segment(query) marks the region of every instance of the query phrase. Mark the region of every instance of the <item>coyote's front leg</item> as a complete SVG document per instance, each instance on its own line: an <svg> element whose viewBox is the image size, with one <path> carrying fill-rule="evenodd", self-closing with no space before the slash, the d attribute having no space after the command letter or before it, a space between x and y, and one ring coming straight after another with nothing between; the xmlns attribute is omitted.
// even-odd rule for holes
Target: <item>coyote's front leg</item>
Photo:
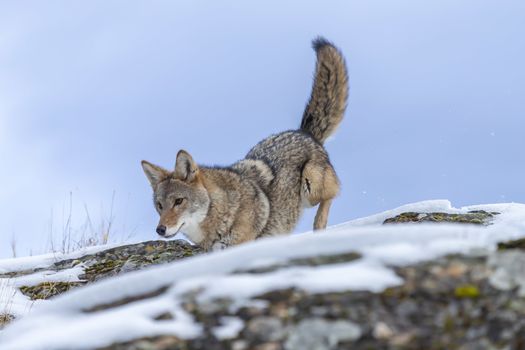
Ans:
<svg viewBox="0 0 525 350"><path fill-rule="evenodd" d="M216 240L212 241L209 249L207 250L213 251L217 251L226 249L227 247L237 245L249 241L254 240L255 238L254 230L250 230L248 226L240 223L233 226L230 232L226 234L218 234Z"/></svg>
<svg viewBox="0 0 525 350"><path fill-rule="evenodd" d="M210 251L214 252L215 251L220 251L225 249L229 246L225 243L220 241L217 241L212 244Z"/></svg>

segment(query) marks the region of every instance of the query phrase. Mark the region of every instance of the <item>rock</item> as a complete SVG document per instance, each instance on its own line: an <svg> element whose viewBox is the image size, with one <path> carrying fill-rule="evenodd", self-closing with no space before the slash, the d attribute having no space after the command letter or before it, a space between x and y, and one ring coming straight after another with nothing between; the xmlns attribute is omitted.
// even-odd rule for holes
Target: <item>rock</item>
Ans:
<svg viewBox="0 0 525 350"><path fill-rule="evenodd" d="M386 323L382 322L377 322L379 323L376 323L373 329L373 336L378 339L382 340L386 340L391 338L394 336L394 332Z"/></svg>
<svg viewBox="0 0 525 350"><path fill-rule="evenodd" d="M122 273L141 269L148 266L166 263L202 253L201 249L183 240L173 240L171 241L151 241L135 244L116 247L91 255L87 255L75 260L66 260L54 265L57 267L66 268L82 264L85 266L85 273L79 277L90 282Z"/></svg>
<svg viewBox="0 0 525 350"><path fill-rule="evenodd" d="M89 308L82 310L86 313L92 313L110 309L124 305L134 302L147 299L158 296L164 293L170 287L165 286L151 292L143 294L139 294L127 297L123 299L107 303L99 304ZM158 315L157 318L160 316L162 320L162 316Z"/></svg>
<svg viewBox="0 0 525 350"><path fill-rule="evenodd" d="M282 348L282 347L279 343L275 342L267 342L269 343L264 343L256 346L254 349L255 350L281 350Z"/></svg>
<svg viewBox="0 0 525 350"><path fill-rule="evenodd" d="M252 337L259 340L266 341L277 341L282 339L286 333L284 326L279 318L275 317L259 317L254 319L249 322L246 328L246 332Z"/></svg>
<svg viewBox="0 0 525 350"><path fill-rule="evenodd" d="M23 285L18 288L22 294L26 295L32 300L45 300L68 291L102 279L132 271L143 269L148 266L166 263L204 253L200 248L182 240L173 240L169 241L159 240L119 246L101 251L94 254L88 254L78 258L61 260L54 263L49 266L16 271L0 274L0 278L10 279L30 275L44 271L57 272L81 266L84 272L79 277L82 281L69 282L65 281L53 282L44 282L34 285ZM0 329L14 318L7 312L2 314L0 309Z"/></svg>
<svg viewBox="0 0 525 350"><path fill-rule="evenodd" d="M106 350L137 349L163 350L168 349L201 349L205 350L224 349L250 350L367 349L497 349L501 348L520 349L525 343L525 299L519 296L523 254L520 250L494 251L488 256L474 256L452 255L421 263L393 268L403 280L402 284L377 293L362 291L321 292L315 293L293 289L276 289L254 296L240 304L233 299L207 299L199 301L199 290L183 295L182 307L202 327L203 333L195 338L183 339L168 335L137 339L100 348ZM99 315L114 308L164 295L169 290L167 286L152 292L98 305L84 312L86 316L92 313ZM175 314L167 312L152 316L152 322L170 322L178 318ZM335 255L331 258L323 258L323 262L338 264L340 260ZM257 269L254 274L274 273L279 271L263 272ZM284 263L274 269L287 268ZM293 265L298 261L290 260Z"/></svg>
<svg viewBox="0 0 525 350"><path fill-rule="evenodd" d="M430 222L441 223L445 222L452 223L461 223L481 225L489 225L495 216L499 214L495 212L488 212L481 210L477 211L473 211L463 214L453 214L438 212L426 213L408 212L402 213L392 218L387 218L384 222L384 224L399 223L409 223Z"/></svg>
<svg viewBox="0 0 525 350"><path fill-rule="evenodd" d="M101 349L122 350L181 350L186 349L179 346L181 340L174 336L164 335L166 336L161 336L149 338L145 338L119 344L115 344Z"/></svg>
<svg viewBox="0 0 525 350"><path fill-rule="evenodd" d="M295 327L291 330L288 338L284 345L285 350L296 350L300 349L309 350L325 350L338 349L338 343L356 340L361 337L361 330L359 326L353 322L341 320L333 321L317 318L303 320Z"/></svg>
<svg viewBox="0 0 525 350"><path fill-rule="evenodd" d="M244 324L242 320L237 317L233 317L227 316L220 319L220 326L214 328L212 331L215 337L220 340L231 339L236 338L239 334L240 331L244 328Z"/></svg>
<svg viewBox="0 0 525 350"><path fill-rule="evenodd" d="M299 259L294 259L290 260L285 263L272 265L261 268L256 268L241 270L236 271L235 273L266 273L274 271L284 267L299 266L317 266L333 264L338 263L350 262L361 258L361 255L355 252L349 252L351 253L338 254L327 256L315 256L307 258Z"/></svg>
<svg viewBox="0 0 525 350"><path fill-rule="evenodd" d="M502 242L498 243L498 250L518 249L520 249L525 250L525 238L520 238L522 239L513 240L506 242Z"/></svg>
<svg viewBox="0 0 525 350"><path fill-rule="evenodd" d="M413 332L407 331L409 332L403 332L394 336L389 342L389 344L395 347L408 348L410 348L410 345L416 336L414 332Z"/></svg>
<svg viewBox="0 0 525 350"><path fill-rule="evenodd" d="M516 288L518 289L518 295L525 298L525 252L518 250L506 250L491 256L488 263L496 271L489 277L490 284L495 288L503 290L510 290Z"/></svg>
<svg viewBox="0 0 525 350"><path fill-rule="evenodd" d="M33 300L40 299L48 299L54 296L65 292L73 288L79 287L94 281L124 273L141 269L151 265L156 265L170 262L202 253L201 249L182 240L174 240L172 241L150 241L120 246L102 251L95 254L89 254L76 259L70 259L59 261L48 267L10 273L9 278L16 277L46 270L53 271L59 271L79 266L83 267L84 273L80 275L81 282L46 282L31 286L21 286L19 290Z"/></svg>
<svg viewBox="0 0 525 350"><path fill-rule="evenodd" d="M319 278L315 289L299 289L300 284L273 283L275 275L302 277L305 271L337 271L334 280L349 280L354 276L350 273L339 275L339 267L356 263L375 264L377 260L353 252L352 239L347 250L342 246L338 254L316 255L316 246L298 259L283 259L274 264L225 272L218 275L208 274L207 265L202 265L203 274L192 280L177 280L174 284L164 279L148 292L124 294L78 310L80 318L103 317L120 310L153 305L160 300L163 306L146 314L147 324L165 326L178 321L198 330L191 334L142 336L99 348L106 350L133 349L137 350L194 349L212 350L227 349L243 350L374 349L525 349L525 252L521 248L521 240L502 243L496 252L491 249L468 255L454 254L427 261L397 266L383 266L391 274L400 277L390 287L373 292L366 290L324 289L324 278ZM81 276L87 284L100 279L202 253L200 249L180 241L155 241L113 248L99 253L56 263L47 269L56 270L82 266L85 271ZM423 213L403 213L384 222L446 222L488 225L497 213L480 211L463 214ZM22 287L25 292L35 296L60 293L80 285L59 284ZM226 289L226 293L206 294L208 285ZM237 288L255 288L253 293L236 293ZM471 230L476 234L487 228Z"/></svg>
<svg viewBox="0 0 525 350"><path fill-rule="evenodd" d="M22 293L27 296L32 300L43 299L48 299L54 296L65 292L73 288L83 285L85 283L79 282L44 282L34 286L23 286L19 288Z"/></svg>

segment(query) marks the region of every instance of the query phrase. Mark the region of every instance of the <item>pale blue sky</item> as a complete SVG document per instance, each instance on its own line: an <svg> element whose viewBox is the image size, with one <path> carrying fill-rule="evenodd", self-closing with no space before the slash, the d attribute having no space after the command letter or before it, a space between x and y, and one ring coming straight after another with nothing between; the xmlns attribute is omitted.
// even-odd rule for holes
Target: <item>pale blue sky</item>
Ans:
<svg viewBox="0 0 525 350"><path fill-rule="evenodd" d="M96 223L102 211L108 217L113 192L115 196L114 215L115 239L133 232L136 239L157 239L154 229L157 221L148 184L139 165L141 158L172 168L177 150L185 147L199 163L225 165L243 157L250 147L269 134L297 127L309 94L315 58L309 41L321 34L338 45L347 58L351 85L350 104L341 127L327 147L344 187L330 214L331 225L408 203L428 199L450 199L455 206L499 202L525 202L525 113L525 3L521 0L451 0L285 1L236 1L16 1L0 3L0 160L2 165L0 195L0 257L10 256L10 238L15 235L20 255L44 251L52 220L55 231L65 223L62 213L73 191L73 220L78 227L83 221L85 204ZM310 229L314 211L307 211L297 231Z"/></svg>

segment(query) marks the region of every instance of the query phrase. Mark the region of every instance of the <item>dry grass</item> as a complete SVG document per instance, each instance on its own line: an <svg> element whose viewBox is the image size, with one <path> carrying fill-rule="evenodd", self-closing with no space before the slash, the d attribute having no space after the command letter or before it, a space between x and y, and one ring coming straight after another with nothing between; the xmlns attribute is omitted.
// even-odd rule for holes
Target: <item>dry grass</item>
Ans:
<svg viewBox="0 0 525 350"><path fill-rule="evenodd" d="M11 251L12 253L12 257L15 258L17 257L17 243L15 234L13 233L11 237L10 244Z"/></svg>
<svg viewBox="0 0 525 350"><path fill-rule="evenodd" d="M101 208L99 217L94 219L86 203L84 203L80 206L74 207L75 203L72 192L70 192L67 201L62 209L61 221L56 219L52 210L49 223L48 240L45 252L62 253L66 254L87 247L107 244L110 240L115 241L115 216L114 212L115 200L115 193L113 192L110 205L107 209ZM13 305L17 291L12 285L12 280L9 278L0 278L0 330L3 328L15 318L13 314ZM13 259L19 256L19 246L17 242L18 237L13 233L8 242ZM55 282L51 287L43 291L43 300L51 296L58 293ZM118 241L131 238L135 230L127 230L124 225L122 228L123 232L128 232L127 237L119 237ZM30 301L25 311L30 312L35 301ZM55 224L58 220L59 224Z"/></svg>
<svg viewBox="0 0 525 350"><path fill-rule="evenodd" d="M35 247L28 247L26 253L20 251L28 243L19 241L22 237L14 233L4 242L10 249L11 257L16 258L20 256L48 253L61 253L65 254L88 247L107 244L111 241L115 243L129 241L136 233L136 227L130 227L125 224L127 217L125 208L116 225L115 205L116 195L113 191L109 206L102 205L95 216L86 203L81 203L73 196L73 192L69 192L60 212L51 209L50 217L48 222L47 235L46 241L41 243L41 248Z"/></svg>
<svg viewBox="0 0 525 350"><path fill-rule="evenodd" d="M9 323L13 320L14 320L14 316L11 315L6 313L0 313L0 330L2 329Z"/></svg>
<svg viewBox="0 0 525 350"><path fill-rule="evenodd" d="M115 214L114 216L115 192L113 192L110 205L108 210L101 209L101 214L98 220L94 220L87 205L83 203L83 217L79 220L73 217L74 207L73 194L70 192L67 205L62 209L62 224L58 227L54 226L53 213L52 211L49 229L48 244L46 250L55 253L69 253L87 247L107 244L114 235ZM130 238L134 233L132 230L126 239ZM80 226L73 222L81 222Z"/></svg>
<svg viewBox="0 0 525 350"><path fill-rule="evenodd" d="M4 328L7 324L11 322L14 318L11 311L14 298L16 291L9 287L10 280L6 279L0 279L0 329Z"/></svg>

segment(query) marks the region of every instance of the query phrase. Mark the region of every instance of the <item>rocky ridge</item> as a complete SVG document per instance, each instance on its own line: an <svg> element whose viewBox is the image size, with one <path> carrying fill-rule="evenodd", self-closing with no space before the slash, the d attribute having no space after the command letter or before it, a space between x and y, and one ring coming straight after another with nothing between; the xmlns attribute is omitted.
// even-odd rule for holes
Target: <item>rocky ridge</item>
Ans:
<svg viewBox="0 0 525 350"><path fill-rule="evenodd" d="M258 350L287 349L525 349L525 230L521 236L512 233L513 239L497 241L497 249L474 248L457 253L444 254L429 260L417 259L413 262L392 263L387 259L382 260L399 281L386 288L339 288L335 290L314 290L297 285L277 284L261 292L243 295L211 294L197 284L179 294L170 294L174 287L162 284L149 292L93 305L78 312L88 315L98 315L153 301L160 297L177 298L177 308L150 314L151 322L168 326L186 316L196 326L197 332L190 336L167 332L90 347L101 349L251 349ZM85 257L54 263L53 269L84 266L84 273L79 276L82 281L68 287L55 287L56 294L102 279L146 267L200 254L200 249L180 241L161 241L114 248ZM337 252L317 255L313 250L301 257L260 263L244 268L235 268L225 277L225 281L238 281L248 277L255 284L291 270L301 275L303 270L336 269L358 263L371 254L379 254L374 248L358 249L349 244ZM477 234L470 227L479 226L481 230L488 229L501 215L493 210L470 210L461 213L405 211L380 220L392 230L399 224L414 223L414 226L399 225L402 230L417 232L418 223L441 223L458 224L468 231L458 231L460 235ZM23 286L19 289L30 297L42 295L42 286ZM351 281L356 275L343 274L338 278Z"/></svg>

